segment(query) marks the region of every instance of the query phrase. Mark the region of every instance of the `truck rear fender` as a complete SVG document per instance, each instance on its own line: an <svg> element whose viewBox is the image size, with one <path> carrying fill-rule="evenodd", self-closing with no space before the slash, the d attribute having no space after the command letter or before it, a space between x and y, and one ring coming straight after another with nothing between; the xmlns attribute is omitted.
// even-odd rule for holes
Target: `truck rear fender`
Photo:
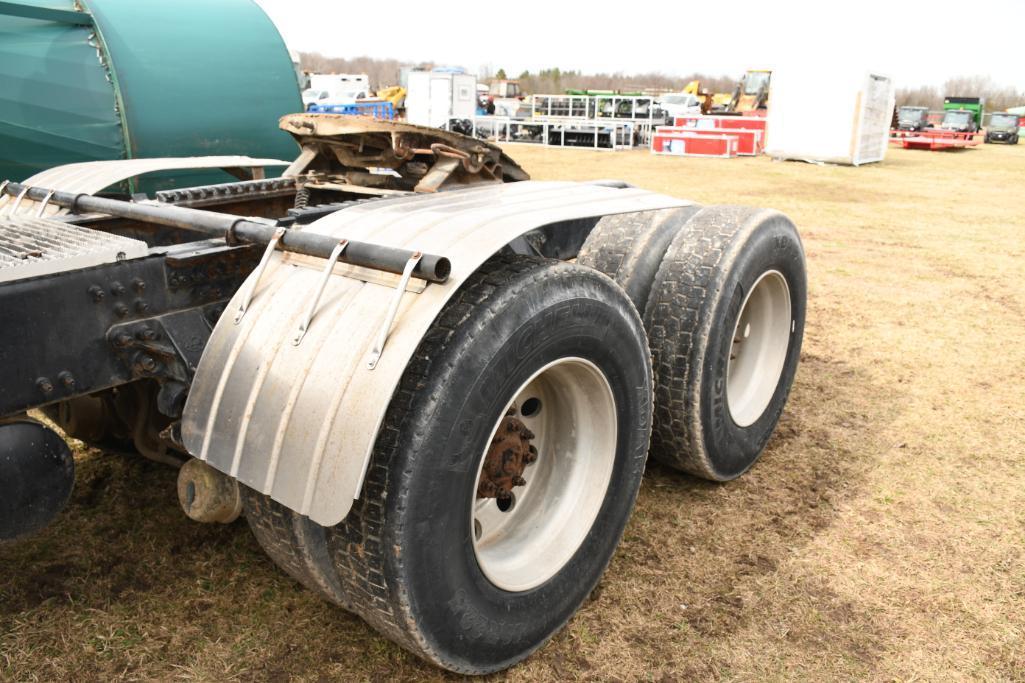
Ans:
<svg viewBox="0 0 1025 683"><path fill-rule="evenodd" d="M461 284L491 256L533 229L598 216L685 206L690 202L630 187L578 183L523 181L429 195L416 195L365 203L337 212L303 228L342 239L360 240L447 256L453 267L448 281L440 284L411 279L399 295L399 277L337 264L327 279L307 332L299 336L299 327L324 280L325 260L274 251L261 277L256 270L236 294L216 326L202 356L184 412L182 430L184 445L196 457L320 524L330 526L342 521L360 492L365 471L387 407L410 358L441 309ZM238 308L255 279L259 279L249 308L236 323ZM384 329L388 337L382 355L374 364L374 349ZM398 310L392 322L387 319L394 303Z"/></svg>

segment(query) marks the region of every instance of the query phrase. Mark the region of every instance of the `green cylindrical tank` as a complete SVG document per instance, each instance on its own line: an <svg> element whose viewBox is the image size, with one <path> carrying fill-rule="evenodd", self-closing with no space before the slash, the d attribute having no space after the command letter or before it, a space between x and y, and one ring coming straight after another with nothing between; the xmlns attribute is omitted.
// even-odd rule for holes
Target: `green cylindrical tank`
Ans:
<svg viewBox="0 0 1025 683"><path fill-rule="evenodd" d="M0 179L21 180L41 170L60 164L103 159L241 154L290 160L298 153L294 141L276 126L279 116L303 109L291 56L274 24L252 0L91 0L0 0ZM211 181L209 173L161 178L157 186Z"/></svg>

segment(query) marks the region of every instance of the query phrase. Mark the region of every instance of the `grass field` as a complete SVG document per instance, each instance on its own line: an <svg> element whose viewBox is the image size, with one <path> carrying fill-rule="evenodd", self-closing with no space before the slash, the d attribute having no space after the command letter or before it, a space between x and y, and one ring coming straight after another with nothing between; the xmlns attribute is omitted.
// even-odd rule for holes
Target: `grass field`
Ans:
<svg viewBox="0 0 1025 683"><path fill-rule="evenodd" d="M641 152L607 153L508 148L536 179L621 178L640 186L704 202L771 206L792 216L803 236L810 275L808 320L802 361L788 408L760 463L736 482L717 486L650 464L627 534L602 583L569 626L526 662L499 677L514 680L873 680L1025 680L1025 252L1025 149L1025 145L944 153L892 150L884 164L850 168L774 162L766 158L715 160L657 157ZM58 523L36 537L0 548L0 678L19 680L358 680L447 678L371 631L359 619L322 602L276 569L258 548L243 520L228 526L192 524L177 509L174 471L141 459L82 449L74 501Z"/></svg>

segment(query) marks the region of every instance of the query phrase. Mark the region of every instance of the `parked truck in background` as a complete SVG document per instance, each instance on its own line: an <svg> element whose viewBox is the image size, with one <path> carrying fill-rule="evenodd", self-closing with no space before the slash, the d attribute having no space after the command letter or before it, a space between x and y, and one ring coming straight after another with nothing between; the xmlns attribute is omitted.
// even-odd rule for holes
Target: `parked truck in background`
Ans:
<svg viewBox="0 0 1025 683"><path fill-rule="evenodd" d="M369 77L365 74L309 74L310 87L302 93L303 105L308 110L311 105L348 104L367 97L370 92Z"/></svg>
<svg viewBox="0 0 1025 683"><path fill-rule="evenodd" d="M981 98L973 97L946 97L944 101L944 113L940 128L944 130L969 133L973 133L979 131L981 127L984 108L984 103Z"/></svg>

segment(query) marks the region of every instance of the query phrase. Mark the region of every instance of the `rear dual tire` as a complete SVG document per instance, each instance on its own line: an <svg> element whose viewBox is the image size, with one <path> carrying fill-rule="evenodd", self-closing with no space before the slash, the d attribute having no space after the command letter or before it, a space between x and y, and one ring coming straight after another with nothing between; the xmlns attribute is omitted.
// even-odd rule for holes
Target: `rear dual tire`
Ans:
<svg viewBox="0 0 1025 683"><path fill-rule="evenodd" d="M560 262L517 257L493 259L468 281L443 310L410 363L388 411L370 463L362 494L343 523L326 529L250 490L244 494L245 513L261 545L281 567L312 589L356 613L392 640L436 665L459 673L480 674L503 669L526 657L563 626L598 582L618 543L639 489L650 438L652 368L640 316L623 291L595 270ZM498 499L480 497L483 459L510 410L534 431L537 461L527 467L509 510L497 510Z"/></svg>
<svg viewBox="0 0 1025 683"><path fill-rule="evenodd" d="M756 461L775 425L794 377L804 324L805 281L803 252L794 226L781 214L738 207L690 208L602 219L584 246L577 265L523 257L492 259L464 284L423 339L390 406L372 456L362 494L343 523L327 529L251 490L243 491L246 516L259 542L280 566L305 585L355 613L392 640L434 664L458 673L483 674L511 666L538 648L569 619L599 580L617 545L636 497L648 452L669 465L716 481L734 478ZM538 445L538 461L524 470L505 510L481 494L487 453L510 416L527 424ZM753 358L773 357L776 376L735 386L728 381L745 362L732 341L751 326L744 343L766 332ZM652 433L652 360L655 368L656 433ZM761 378L757 361L738 377ZM570 503L549 509L542 503L563 500Z"/></svg>
<svg viewBox="0 0 1025 683"><path fill-rule="evenodd" d="M713 481L734 479L752 466L761 454L778 421L796 373L803 334L806 299L806 278L803 251L797 231L789 220L777 212L737 206L692 207L603 218L582 247L579 262L601 270L625 288L643 315L655 367L655 411L651 455L663 464Z"/></svg>

